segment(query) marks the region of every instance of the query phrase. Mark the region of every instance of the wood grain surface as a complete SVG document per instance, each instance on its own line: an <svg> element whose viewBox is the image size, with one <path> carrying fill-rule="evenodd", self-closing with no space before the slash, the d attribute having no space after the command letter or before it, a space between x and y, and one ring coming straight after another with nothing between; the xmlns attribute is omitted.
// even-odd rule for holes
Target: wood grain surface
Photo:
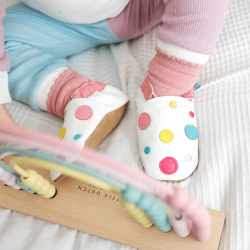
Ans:
<svg viewBox="0 0 250 250"><path fill-rule="evenodd" d="M197 241L192 234L185 238L178 237L173 230L167 233L163 233L154 226L150 228L146 229L142 227L124 210L119 201L119 197L91 185L80 182L71 178L67 178L59 183L54 183L57 189L57 196L52 199L45 199L36 194L29 194L23 190L15 190L11 187L0 185L0 206L7 208L51 222L92 234L104 238L141 249L149 250L156 249L171 249L178 250L182 249L189 250L214 250L218 249L224 223L225 217L223 213L209 209L212 219L211 237L208 242L202 243ZM49 179L49 171L33 168L40 174L52 183ZM8 155L4 160L7 165L13 157Z"/></svg>

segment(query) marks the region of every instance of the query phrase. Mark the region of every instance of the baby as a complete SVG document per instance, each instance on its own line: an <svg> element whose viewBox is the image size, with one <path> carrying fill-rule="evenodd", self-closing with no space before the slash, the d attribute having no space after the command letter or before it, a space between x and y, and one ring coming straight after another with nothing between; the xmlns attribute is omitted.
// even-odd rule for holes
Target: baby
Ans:
<svg viewBox="0 0 250 250"><path fill-rule="evenodd" d="M27 104L39 111L43 110L64 118L63 127L59 135L60 139L75 143L79 148L86 147L94 148L111 132L121 119L125 111L128 101L128 97L118 89L90 79L86 76L80 75L70 67L65 58L99 45L117 43L135 38L146 33L149 29L162 21L162 25L157 29L157 41L156 54L149 64L147 76L136 94L137 116L137 130L140 155L146 171L150 176L158 180L177 181L186 179L196 169L198 162L198 132L196 126L196 119L193 104L190 100L194 98L194 87L200 71L214 52L216 42L224 23L227 10L228 0L73 0L25 0L9 8L4 18L5 11L0 0L0 18L3 22L0 33L0 122L11 125L17 126L11 118L3 104L10 103L12 98ZM52 179L58 178L59 173L52 173Z"/></svg>

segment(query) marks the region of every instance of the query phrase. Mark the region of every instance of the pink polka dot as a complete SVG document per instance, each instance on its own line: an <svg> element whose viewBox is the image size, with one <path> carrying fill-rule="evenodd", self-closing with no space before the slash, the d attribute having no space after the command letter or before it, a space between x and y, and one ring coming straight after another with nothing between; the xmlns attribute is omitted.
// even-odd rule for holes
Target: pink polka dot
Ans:
<svg viewBox="0 0 250 250"><path fill-rule="evenodd" d="M189 113L189 116L192 118L194 118L195 115L194 114L191 110Z"/></svg>
<svg viewBox="0 0 250 250"><path fill-rule="evenodd" d="M58 153L57 158L58 158L62 160L65 160L66 158L66 156L59 154Z"/></svg>
<svg viewBox="0 0 250 250"><path fill-rule="evenodd" d="M171 175L175 173L178 169L178 163L175 158L171 157L166 157L162 160L161 161L159 165L161 172L167 175Z"/></svg>
<svg viewBox="0 0 250 250"><path fill-rule="evenodd" d="M192 160L192 156L189 154L188 153L185 157L185 159L187 162L191 162Z"/></svg>
<svg viewBox="0 0 250 250"><path fill-rule="evenodd" d="M0 185L4 185L5 183L2 181L0 181Z"/></svg>
<svg viewBox="0 0 250 250"><path fill-rule="evenodd" d="M78 107L75 112L75 117L80 120L87 120L91 118L93 114L93 112L92 108L86 105L81 105L83 106Z"/></svg>
<svg viewBox="0 0 250 250"><path fill-rule="evenodd" d="M140 114L140 115L138 119L138 126L141 130L145 130L150 126L151 122L151 118L149 114L147 113L144 113Z"/></svg>

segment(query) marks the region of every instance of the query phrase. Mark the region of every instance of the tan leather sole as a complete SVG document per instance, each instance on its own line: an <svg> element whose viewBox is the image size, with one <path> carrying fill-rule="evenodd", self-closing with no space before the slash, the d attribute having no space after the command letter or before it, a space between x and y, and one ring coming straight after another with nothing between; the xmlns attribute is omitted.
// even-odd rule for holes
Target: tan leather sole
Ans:
<svg viewBox="0 0 250 250"><path fill-rule="evenodd" d="M86 141L85 144L85 146L92 149L96 148L103 139L116 127L122 118L126 110L128 102L126 104L116 110L113 111L105 115L104 117L98 125L95 130L89 137Z"/></svg>
<svg viewBox="0 0 250 250"><path fill-rule="evenodd" d="M106 136L116 127L122 118L126 110L128 103L125 104L119 108L105 115L104 117L93 132L86 141L84 146L92 149L95 149ZM59 182L66 178L66 176L65 175L61 175L55 180L53 181L58 182Z"/></svg>
<svg viewBox="0 0 250 250"><path fill-rule="evenodd" d="M193 173L192 174L187 177L187 178L180 180L161 180L164 182L172 182L170 183L180 182L184 181L192 175Z"/></svg>
<svg viewBox="0 0 250 250"><path fill-rule="evenodd" d="M161 181L168 182L174 182L172 183L176 182L180 182L184 181L190 177L194 172L197 168L198 166L197 164L197 166L193 172L186 178L181 180L163 180Z"/></svg>

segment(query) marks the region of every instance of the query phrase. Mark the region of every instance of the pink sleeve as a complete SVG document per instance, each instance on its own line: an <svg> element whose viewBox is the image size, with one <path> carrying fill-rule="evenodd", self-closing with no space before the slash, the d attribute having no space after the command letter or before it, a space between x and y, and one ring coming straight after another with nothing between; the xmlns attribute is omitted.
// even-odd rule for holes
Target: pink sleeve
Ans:
<svg viewBox="0 0 250 250"><path fill-rule="evenodd" d="M0 0L0 71L9 71L10 69L10 59L8 55L4 49L4 31L3 27L2 20L5 14L5 10L2 3L2 0Z"/></svg>
<svg viewBox="0 0 250 250"><path fill-rule="evenodd" d="M165 10L162 18L163 24L157 31L157 37L161 40L195 52L209 55L214 54L215 45L223 26L226 16L228 5L228 0L163 0L165 4Z"/></svg>

